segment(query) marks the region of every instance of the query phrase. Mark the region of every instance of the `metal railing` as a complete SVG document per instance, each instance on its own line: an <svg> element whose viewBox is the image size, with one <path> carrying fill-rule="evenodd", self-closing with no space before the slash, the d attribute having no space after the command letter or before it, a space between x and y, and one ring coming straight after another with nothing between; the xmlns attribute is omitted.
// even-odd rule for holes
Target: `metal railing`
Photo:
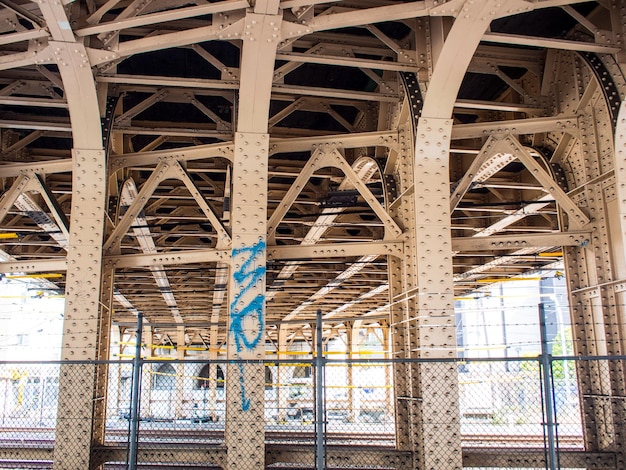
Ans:
<svg viewBox="0 0 626 470"><path fill-rule="evenodd" d="M346 468L354 466L362 449L396 449L397 423L410 418L395 415L398 391L394 389L393 376L398 367L439 367L447 371L453 362L458 374L458 416L464 456L481 449L491 449L513 461L523 459L531 449L544 457L538 463L523 468L578 468L567 455L602 450L610 453L619 447L624 424L616 418L623 401L612 389L615 374L624 367L626 358L602 357L543 357L505 359L459 359L450 361L326 358L321 363L310 356L285 360L247 361L243 364L262 363L265 371L265 383L254 396L262 395L265 406L265 439L268 446L295 446L312 450L301 454L298 468L328 468L318 463L328 449L344 448L353 454ZM105 453L106 468L158 467L159 451L165 448L175 448L167 462L209 468L221 468L219 456L224 452L229 372L239 362L223 360L142 360L136 361L78 362L0 362L0 468L49 468L54 460L54 445L57 428L74 429L76 418L57 409L59 386L68 375L93 374L104 369L108 378L104 424L104 439L99 448ZM380 468L364 458L360 468ZM335 459L331 468L342 468ZM420 406L444 406L443 402ZM583 431L592 429L594 435L585 435ZM316 388L321 376L324 386Z"/></svg>

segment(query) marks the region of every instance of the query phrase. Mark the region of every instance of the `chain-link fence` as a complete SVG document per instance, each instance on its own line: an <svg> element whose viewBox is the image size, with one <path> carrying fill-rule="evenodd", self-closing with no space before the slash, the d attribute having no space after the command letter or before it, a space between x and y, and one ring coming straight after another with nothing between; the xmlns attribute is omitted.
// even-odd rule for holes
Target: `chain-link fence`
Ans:
<svg viewBox="0 0 626 470"><path fill-rule="evenodd" d="M602 468L622 470L618 454L626 415L622 390L624 358L559 358L551 360L547 377L538 358L503 360L460 360L449 362L382 360L273 360L261 362L207 361L141 361L137 386L133 387L133 362L117 361L94 363L0 363L0 468L87 468L101 463L106 468L128 468L130 442L136 440L137 468L227 468L228 452L263 453L267 468L331 468L392 469L417 468L415 456L430 446L419 420L441 427L457 427L466 468ZM258 440L259 421L264 421L263 446L247 451L245 446ZM457 389L435 378L455 370ZM412 377L402 377L403 391L394 386L394 374L403 369ZM316 462L316 452L322 446L325 461L321 467ZM131 410L133 389L138 393L136 414ZM587 458L598 458L594 466L577 464ZM323 367L321 385L315 367ZM455 409L456 416L437 411ZM130 421L136 417L136 434ZM404 406L411 399L416 405ZM430 422L435 415L441 422Z"/></svg>

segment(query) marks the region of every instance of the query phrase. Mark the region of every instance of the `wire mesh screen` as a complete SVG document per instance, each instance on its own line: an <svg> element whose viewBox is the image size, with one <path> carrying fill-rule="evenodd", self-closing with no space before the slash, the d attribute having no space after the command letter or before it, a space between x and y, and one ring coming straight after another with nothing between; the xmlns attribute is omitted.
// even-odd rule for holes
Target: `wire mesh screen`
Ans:
<svg viewBox="0 0 626 470"><path fill-rule="evenodd" d="M619 377L625 361L605 358L555 358L549 363L548 388L539 358L505 360L467 360L443 363L411 361L398 368L398 360L274 360L240 363L231 360L140 361L139 383L133 384L133 362L123 361L96 363L0 363L0 468L66 468L81 468L101 464L106 468L128 468L129 451L135 438L138 468L190 467L208 469L226 468L235 447L246 458L256 458L268 468L399 469L420 468L419 459L429 451L430 441L423 438L431 428L458 427L464 468L545 468L551 440L559 468L621 469L618 457L624 414ZM396 390L394 376L399 369L411 375L412 389ZM137 433L131 433L132 389L138 390ZM323 450L324 467L317 467L319 445ZM441 378L455 371L453 386ZM440 459L447 460L445 446L440 446ZM548 417L548 401L553 407L552 417ZM244 407L244 396L250 400L249 408ZM99 385L105 397L97 395ZM399 406L410 399L411 406Z"/></svg>
<svg viewBox="0 0 626 470"><path fill-rule="evenodd" d="M522 443L519 436L534 436L541 437L543 433L543 404L539 363L534 360L517 362L486 362L464 363L459 366L460 409L462 418L463 435L467 443L488 438L500 444L507 444L514 438ZM527 440L532 444L535 438Z"/></svg>
<svg viewBox="0 0 626 470"><path fill-rule="evenodd" d="M59 387L60 365L9 363L0 365L0 436L2 436L2 447L0 464L1 468L41 468L40 465L51 464L53 458ZM21 449L12 452L16 448Z"/></svg>
<svg viewBox="0 0 626 470"><path fill-rule="evenodd" d="M0 405L2 409L2 425L3 429L16 428L55 428L59 383L59 367L33 364L7 364L2 367L1 380L1 394Z"/></svg>
<svg viewBox="0 0 626 470"><path fill-rule="evenodd" d="M378 363L362 363L358 362L346 364L333 362L326 367L324 396L328 437L329 442L345 440L345 436L349 434L351 442L367 443L382 442L389 444L394 444L394 404L392 391L392 378L390 365Z"/></svg>

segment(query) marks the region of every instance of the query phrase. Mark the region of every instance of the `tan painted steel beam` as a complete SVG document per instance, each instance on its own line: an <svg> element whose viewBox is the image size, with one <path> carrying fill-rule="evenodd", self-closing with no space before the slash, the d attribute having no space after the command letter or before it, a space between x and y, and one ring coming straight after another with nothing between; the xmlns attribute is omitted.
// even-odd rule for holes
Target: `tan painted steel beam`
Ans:
<svg viewBox="0 0 626 470"><path fill-rule="evenodd" d="M508 111L513 112L534 113L538 114L544 112L544 107L536 105L529 105L492 101L470 100L459 100L455 100L454 109L478 109L496 111L504 112Z"/></svg>
<svg viewBox="0 0 626 470"><path fill-rule="evenodd" d="M5 120L0 120L0 128L11 129L19 129L36 130L68 133L72 131L71 123L67 122L41 121L27 121Z"/></svg>
<svg viewBox="0 0 626 470"><path fill-rule="evenodd" d="M180 309L176 300L176 294L173 290L167 274L164 271L162 265L156 265L149 268L162 296L170 311L174 319L178 323L183 323L183 319L180 313ZM153 255L157 254L157 249L155 245L147 222L143 214L140 212L131 225L134 237L141 249L146 254ZM123 183L120 195L120 204L126 206L130 206L137 197L137 189L133 179L128 179Z"/></svg>
<svg viewBox="0 0 626 470"><path fill-rule="evenodd" d="M123 124L129 121L134 117L146 110L155 104L165 99L170 91L163 89L159 90L151 96L145 99L120 115L115 118L115 124Z"/></svg>
<svg viewBox="0 0 626 470"><path fill-rule="evenodd" d="M224 1L191 7L175 9L156 13L151 13L119 20L99 23L95 25L86 26L76 29L75 34L79 37L121 30L140 26L144 26L200 16L226 12L243 9L250 6L247 0L226 0Z"/></svg>
<svg viewBox="0 0 626 470"><path fill-rule="evenodd" d="M454 281L458 283L465 281L470 281L484 277L484 273L496 267L511 263L516 257L520 258L535 255L543 251L551 249L549 246L540 247L531 247L520 248L504 256L499 256L492 260L484 263L474 268L470 269L458 274L454 275Z"/></svg>
<svg viewBox="0 0 626 470"><path fill-rule="evenodd" d="M544 188L557 202L563 211L568 215L570 224L575 228L582 228L590 222L589 217L574 203L560 186L543 167L538 164L530 153L519 142L514 136L507 136L504 140L507 144L511 145L514 151L514 155L526 166L531 173Z"/></svg>
<svg viewBox="0 0 626 470"><path fill-rule="evenodd" d="M32 143L39 138L44 136L47 134L43 131L33 131L26 136L21 139L0 152L0 156L5 157L7 160L10 155L13 155L23 149L27 146Z"/></svg>
<svg viewBox="0 0 626 470"><path fill-rule="evenodd" d="M106 51L95 49L89 49L89 55L92 65L99 65L103 64L136 54L190 45L201 42L211 40L242 39L244 22L243 18L240 14L238 19L229 19L228 23L215 22L215 24L192 29L181 32L170 33L122 42L115 51ZM228 17L238 17L235 12Z"/></svg>
<svg viewBox="0 0 626 470"><path fill-rule="evenodd" d="M406 338L414 336L409 346L412 354L422 357L453 357L456 353L452 268L452 252L449 227L450 213L449 151L451 139L454 131L451 118L456 97L473 55L490 23L507 9L528 9L528 2L510 2L503 4L495 0L463 1L460 5L463 13L457 16L441 48L432 59L434 66L419 119L414 124L415 129L414 208L413 218L415 243L414 254L416 266L408 266L415 274L418 292L414 302L417 332L408 334ZM402 442L413 451L414 466L439 467L442 453L446 455L446 468L462 467L461 440L458 413L458 372L455 366L436 373L413 366L410 370L409 392L431 406L425 406L409 403L400 419L408 421L409 436L403 437ZM432 425L441 418L431 404L441 399L434 396L432 383L437 383L436 388L450 390L446 398L446 426Z"/></svg>
<svg viewBox="0 0 626 470"><path fill-rule="evenodd" d="M422 116L430 118L447 118L451 116L457 91L470 64L471 59L491 20L497 17L507 8L517 9L521 4L517 1L508 3L506 6L489 1L478 1L471 4L464 2L463 8L464 14L457 18L444 43L434 68L422 111Z"/></svg>
<svg viewBox="0 0 626 470"><path fill-rule="evenodd" d="M296 318L299 314L312 306L315 302L324 298L336 289L341 288L341 284L357 274L378 257L378 255L367 255L359 258L347 269L328 282L327 284L312 294L305 300L301 302L296 308L289 312L283 317L282 321L288 322Z"/></svg>
<svg viewBox="0 0 626 470"><path fill-rule="evenodd" d="M397 145L398 132L381 131L383 132L372 132L296 138L290 139L270 139L270 155L288 152L310 151L313 146L319 144L335 146L342 148L351 148L377 146L394 149ZM213 157L225 158L229 160L233 160L233 142L228 142L172 149L112 155L110 159L111 171L129 167L138 166L156 165L162 158L175 157L182 161L202 160ZM24 170L45 174L68 172L72 167L71 160L55 161L0 165L0 177L16 177Z"/></svg>
<svg viewBox="0 0 626 470"><path fill-rule="evenodd" d="M171 266L198 263L228 262L229 258L229 250L221 249L215 249L199 250L183 250L169 253L167 252L155 254L140 254L109 256L105 257L106 262L117 268L128 268L158 266Z"/></svg>
<svg viewBox="0 0 626 470"><path fill-rule="evenodd" d="M575 115L564 115L560 116L522 119L511 121L503 121L454 125L452 132L452 139L454 140L487 137L491 135L500 135L511 134L515 135L524 134L532 134L546 132L565 132L578 137L579 132L578 127L578 117Z"/></svg>
<svg viewBox="0 0 626 470"><path fill-rule="evenodd" d="M139 193L116 226L103 246L103 250L109 254L119 251L119 246L123 238L143 209L147 201L161 182L168 178L175 178L181 180L190 192L202 211L218 234L218 248L230 245L230 237L219 219L203 198L200 191L189 177L187 173L173 157L171 157L160 162L150 177L142 187Z"/></svg>
<svg viewBox="0 0 626 470"><path fill-rule="evenodd" d="M533 37L510 34L502 33L485 33L482 40L486 42L503 44L529 46L540 47L565 50L590 52L600 54L614 54L620 51L620 48L612 45L591 43L587 42L566 40L562 39Z"/></svg>
<svg viewBox="0 0 626 470"><path fill-rule="evenodd" d="M288 246L272 246L268 247L268 259L277 260L318 259L349 256L378 255L385 255L400 256L403 251L403 242L381 242L353 243L348 242L344 243L323 244Z"/></svg>
<svg viewBox="0 0 626 470"><path fill-rule="evenodd" d="M144 152L130 153L117 156L112 156L111 167L113 171L134 166L146 166L158 164L163 158L173 157L180 161L184 161L188 162L196 160L203 160L209 158L224 158L232 162L234 149L232 141L224 143L210 144L189 147L183 147L175 149L159 150Z"/></svg>
<svg viewBox="0 0 626 470"><path fill-rule="evenodd" d="M345 57L329 55L289 52L282 52L277 54L277 60L284 60L290 62L312 63L330 65L380 70L403 71L416 72L418 69L417 65L390 62L388 61L375 60L352 57Z"/></svg>
<svg viewBox="0 0 626 470"><path fill-rule="evenodd" d="M303 32L323 31L331 29L344 28L387 21L392 21L430 15L430 2L422 1L416 1L393 5L368 8L361 10L355 10L319 16L308 22L307 27Z"/></svg>
<svg viewBox="0 0 626 470"><path fill-rule="evenodd" d="M626 182L625 178L626 172L626 100L621 102L618 117L619 127L615 135L615 144L614 142L616 165L616 179L617 181L616 188L618 195L619 206L618 206L620 218L619 223L621 231L622 237L626 237Z"/></svg>
<svg viewBox="0 0 626 470"><path fill-rule="evenodd" d="M337 258L371 255L385 255L400 256L403 251L403 242L378 242L348 243L338 244L321 244L306 246L278 246L268 248L268 259L275 260L297 260L302 258L313 259ZM219 249L212 249L204 250L198 249L151 254L111 255L104 257L106 265L117 268L132 268L162 266L173 266L197 263L229 262L229 250ZM25 262L12 261L0 263L0 272L27 272L32 273L39 272L62 271L66 269L66 259L42 259Z"/></svg>
<svg viewBox="0 0 626 470"><path fill-rule="evenodd" d="M16 179L8 190L4 192L0 198L0 222L2 222L9 212L15 202L27 188L31 178L21 173Z"/></svg>
<svg viewBox="0 0 626 470"><path fill-rule="evenodd" d="M67 268L67 263L64 256L57 259L43 259L27 261L6 261L0 262L0 273L34 273L57 272L64 272Z"/></svg>
<svg viewBox="0 0 626 470"><path fill-rule="evenodd" d="M397 146L398 138L398 131L378 131L376 132L370 132L354 134L343 134L331 136L324 136L306 137L286 139L271 139L270 144L270 154L275 155L281 153L307 151L311 151L313 147L317 145L332 146L339 148L351 148L377 146L389 148L393 148Z"/></svg>
<svg viewBox="0 0 626 470"><path fill-rule="evenodd" d="M573 139L572 135L568 133L564 133L559 142L551 157L550 162L556 164L561 164L566 158L568 150L571 150L571 143ZM597 81L591 80L587 85L582 95L579 100L575 110L575 114L582 112L586 106L588 106L591 101L596 94L599 85Z"/></svg>
<svg viewBox="0 0 626 470"><path fill-rule="evenodd" d="M29 41L35 39L47 38L50 34L44 29L34 29L32 30L20 31L18 32L0 35L0 45L5 45L12 44L24 41Z"/></svg>
<svg viewBox="0 0 626 470"><path fill-rule="evenodd" d="M197 99L196 100L195 96L189 98L191 104L199 110L210 119L217 124L219 130L220 127L227 130L231 130L231 124L225 121L218 116L215 112L210 109Z"/></svg>
<svg viewBox="0 0 626 470"><path fill-rule="evenodd" d="M18 52L0 56L0 70L8 70L33 65L51 64L55 62L53 50L49 45L41 45L28 52ZM40 42L45 43L43 39Z"/></svg>
<svg viewBox="0 0 626 470"><path fill-rule="evenodd" d="M469 468L488 466L492 467L523 468L530 466L545 466L545 451L530 448L496 447L483 447L463 446L463 466ZM330 446L329 455L335 462L349 462L356 467L365 460L371 465L383 467L390 464L398 468L407 468L409 457L408 453L384 447L380 449L370 446L366 450L356 446L348 448L337 446ZM598 468L616 468L616 454L610 451L601 452L561 449L559 451L563 468L582 468L586 465L593 465ZM304 461L312 461L315 447L303 445L296 446L285 444L269 444L266 451L268 463L299 464ZM165 455L162 463L197 463L198 451L196 447L174 446L163 445L158 448L141 451L138 457L143 461L150 461L155 451ZM5 458L23 461L38 461L47 462L51 460L53 448L48 445L42 445L35 449L31 446L13 446L0 449L0 454ZM109 445L95 447L94 451L102 463L125 461L127 448L121 445L107 444ZM208 462L221 462L225 459L226 451L221 445L203 450L207 455ZM512 454L518 458L512 459Z"/></svg>
<svg viewBox="0 0 626 470"><path fill-rule="evenodd" d="M187 78L160 76L137 75L117 74L98 74L95 80L99 83L128 84L126 85L148 85L158 87L176 87L196 89L234 90L238 90L238 81L234 80L218 80L195 78Z"/></svg>
<svg viewBox="0 0 626 470"><path fill-rule="evenodd" d="M300 243L301 246L313 245L317 245L319 241L335 219L343 212L341 208L325 208ZM367 183L377 170L376 162L372 159L368 158L361 158L354 163L353 167L359 179ZM296 261L292 261L282 268L280 272L276 277L275 282L279 282L292 276L298 270L300 263ZM339 186L338 190L343 190L354 187L346 177ZM269 301L276 292L270 287L266 295Z"/></svg>
<svg viewBox="0 0 626 470"><path fill-rule="evenodd" d="M462 178L455 184L454 189L450 198L450 208L453 212L476 179L477 180L478 174L481 169L489 159L493 158L497 151L494 147L498 141L491 135L487 140L478 154L474 159Z"/></svg>
<svg viewBox="0 0 626 470"><path fill-rule="evenodd" d="M333 260L371 255L386 256L390 267L389 286L382 285L365 293L338 293L337 300L345 302L342 311L347 317L349 308L356 312L369 306L377 293L385 297L384 288L399 296L408 292L406 285L424 287L423 297L432 296L429 302L412 299L404 311L398 306L373 307L377 315L393 310L394 326L394 340L402 343L394 349L410 356L420 354L430 339L423 330L416 334L408 330L400 334L398 330L404 318L409 318L413 327L417 325L424 330L441 319L435 316L425 319L427 312L447 311L447 307L440 307L439 299L450 297L444 289L430 288L439 279L444 279L441 285L449 286L441 273L452 274L451 269L443 269L449 250L482 251L506 251L507 255L474 271L458 274L469 285L473 279L486 276L490 268L499 268L502 273L511 259L522 260L525 253L530 257L524 262L527 269L531 264L530 259L543 247L565 246L571 259L578 258L588 271L597 265L596 271L589 274L583 269L568 271L583 279L579 288L594 290L594 310L577 307L573 317L612 328L608 316L619 318L620 293L608 294L622 269L621 256L610 247L619 242L619 229L615 228L617 217L615 207L621 205L621 170L618 163L613 169L612 151L605 145L612 135L610 126L606 125L606 112L600 90L589 84L589 70L577 59L565 59L577 63L574 74L563 74L561 63L552 70L543 71L543 62L553 64L563 57L562 50L552 49L546 59L546 50L524 50L520 48L485 46L485 38L499 38L493 34L473 31L473 25L489 23L490 19L524 11L580 3L576 0L520 1L501 2L501 8L489 0L434 2L411 2L403 5L368 1L349 9L342 4L332 7L333 2L289 0L281 4L262 1L255 4L251 16L281 16L284 9L291 8L296 10L284 12L287 19L297 19L294 23L278 22L278 38L252 31L251 37L269 39L274 50L278 41L284 46L274 58L291 61L283 69L273 69L272 57L261 68L256 68L254 59L243 60L241 68L231 68L222 74L223 81L197 80L188 78L136 76L128 77L116 75L112 70L99 81L101 102L106 96L108 87L113 92L156 93L162 86L176 97L166 102L178 105L190 103L203 113L201 126L177 121L158 123L143 122L121 126L113 132L113 138L127 145L118 155L110 155L106 162L111 180L122 179L128 174L142 174L153 169L162 158L175 158L180 162L190 162L190 173L203 179L202 192L213 191L216 202L225 195L231 181L212 180L206 176L216 168L223 172L225 167L232 163L239 168L235 176L256 189L250 191L243 184L233 182L233 220L237 220L235 239L247 243L246 235L255 230L265 237L263 224L267 223L267 211L263 211L262 191L257 191L253 176L248 177L241 169L258 172L259 178L274 177L267 183L273 204L284 196L292 179L298 175L301 166L290 153L311 151L316 144L345 149L346 162L351 163L361 155L372 154L391 167L399 160L397 152L406 152L406 139L398 137L396 104L402 95L398 93L376 94L358 93L347 94L341 89L320 90L316 87L290 85L284 86L275 72L294 70L301 64L307 63L334 66L358 66L371 79L373 86L389 82L389 73L380 77L371 70L405 68L414 72L412 65L402 65L396 55L416 56L416 52L430 56L423 59L434 68L438 78L430 83L422 83L427 104L417 137L417 158L408 157L385 177L404 175L413 172L413 164L419 166L414 175L419 184L404 185L398 181L400 195L386 212L403 227L404 233L390 238L389 242L336 243L308 246L268 246L267 257L286 264L327 259ZM200 12L236 3L232 1L209 4L198 2L195 7L178 0L141 5L139 0L124 2L102 0L88 4L88 13L80 12L77 3L70 4L62 0L73 14L71 25L88 35L100 34L102 38L90 38L84 43L98 48L100 39L112 50L90 49L89 53L101 66L111 66L128 55L174 47L167 42L173 38L190 45L197 50L203 32L210 33L207 39L216 38L216 26L223 26L225 33L223 40L241 42L245 31L241 26L245 22L243 8L235 9L232 24L214 14L212 27L202 30L195 27L200 21L178 21L193 17ZM495 140L522 134L531 135L534 142L550 147L560 141L552 163L561 163L574 192L536 199L523 210L512 213L499 222L491 224L481 221L451 229L479 231L476 237L450 238L443 232L451 227L441 221L449 218L447 205L440 211L435 199L424 198L425 194L445 185L443 201L449 196L449 181L444 181L449 170L460 182L454 199L474 198L475 194L467 192L471 184L496 176L497 183L489 186L489 201L494 196L504 203L517 200L513 193L533 194L542 188L535 184L531 189L526 170L514 175L513 171L496 175L519 151L506 149L491 159L480 146L479 140ZM72 169L72 161L56 159L67 157L67 152L39 148L37 140L19 139L30 124L41 130L47 125L56 130L48 135L53 138L62 137L61 131L69 136L70 126L46 117L39 122L24 113L25 121L6 119L0 126L12 131L6 132L8 145L17 141L22 147L5 147L12 152L20 149L25 151L7 156L0 166L0 178L17 178L23 170L49 175L55 191L67 193L69 186L68 177ZM46 71L40 63L54 63L53 53L63 54L72 51L68 48L59 51L45 45L51 36L59 43L74 44L69 32L64 30L62 7L46 15L53 28L44 37L32 39L28 53L1 57L0 68L13 68L1 82L7 86L1 91L10 95L11 80L26 80L34 71L21 66L32 64ZM231 254L228 248L188 250L185 244L173 244L175 252L135 255L112 255L105 259L106 265L129 269L156 266L181 266L200 263L225 265L230 263ZM276 126L272 138L267 138L265 124L276 124L297 106L289 107L269 122L265 110L270 98L280 101L279 105L299 100L308 104L304 112L324 112L345 127L349 134L320 136L311 134L324 132L305 129L292 129ZM561 206L570 207L591 205L596 227L611 227L610 235L600 228L591 234L584 232L562 232L534 233L556 227L557 216L550 216L551 226L535 225L534 218L522 221L529 212L546 214L543 208L554 203L552 199L558 199ZM465 101L456 99L458 78L466 76L466 71L500 76L509 87L503 102ZM234 136L232 130L235 126L215 118L219 117L211 107L180 99L184 94L222 97L231 105L239 105L232 124L243 116L241 122L250 125ZM307 229L316 220L321 224L326 220L321 209L311 209L312 205L291 208L301 212L302 219L288 217L285 222L296 228L288 244L310 238ZM52 259L42 246L37 254L34 248L31 254L41 259L4 262L0 269L10 266L35 272L44 269L63 270L67 264L64 258ZM411 429L420 429L410 438L426 452L418 458L437 448L421 437L427 435L421 427L421 408L414 407L412 417L402 416L408 427L399 427L398 442L404 446ZM19 106L20 102L61 107L60 96L50 83L42 82L51 93L29 95L18 92L0 103ZM431 28L428 33L419 34L414 30L408 38L391 39L370 23L388 19L397 17L411 28ZM461 115L469 108L481 123L453 126L451 138L471 140L450 155L446 153L449 142L446 130L453 111ZM408 373L394 382L403 395L424 398L421 388L429 379L420 378L422 370L407 368ZM330 29L352 24L367 27L374 37L352 35L334 32L307 35L308 28ZM320 185L310 190L311 195L322 195L328 185L334 188L341 180L340 172L324 170L320 176ZM218 318L224 307L214 309L211 315L211 343L223 340L225 319ZM223 139L223 143L147 152L168 140L168 145L195 145L204 137ZM120 44L122 53L118 53L118 34L106 35L110 27L119 23L121 31L125 29L137 38ZM55 87L61 85L71 93L70 87L93 84L88 77L91 70L80 80L60 84L49 72L43 72ZM175 209L161 218L163 228L172 220L202 220L202 214L195 218ZM153 207L176 207L181 195L173 191L159 198ZM498 68L508 66L526 69L529 73L520 79L507 77ZM2 38L10 43L3 51L11 51L14 46L23 47L26 43L11 42L22 36L5 30ZM522 113L533 116L560 110L567 115L542 118L516 119ZM79 185L92 181L88 178L75 180L73 198L76 203L84 194ZM540 47L569 47L566 41L539 38L544 43ZM358 117L353 119L336 112L337 106L351 106ZM612 46L599 40L584 46L601 52ZM539 174L544 188L548 189L557 183L545 172ZM410 462L409 454L402 454L406 457L399 465L418 468L423 464L422 460ZM449 84L438 83L447 67L441 64L452 64ZM315 49L317 45L331 39L337 41L337 48ZM517 230L523 234L515 237L493 234L504 229ZM479 154L469 172L464 154ZM127 118L137 119L135 111L117 115L120 124ZM337 50L345 45L345 56L370 57L366 60L337 56ZM595 173L595 150L601 157L602 172ZM526 155L527 166L533 174L535 155ZM475 45L459 43L462 39L472 43L475 37L481 43L475 52L471 50ZM72 121L79 115L76 99L69 107L73 114ZM283 310L290 313L298 307L297 300L289 299L292 303ZM434 327L437 342L444 337L438 322ZM87 237L89 230L74 229L73 236ZM245 88L245 100L234 98L241 85ZM339 221L332 230L347 240ZM579 17L576 21L589 30L593 23ZM163 238L183 231L164 228ZM375 133L354 133L355 129L382 129ZM29 158L32 151L32 157L46 161L19 162L17 158ZM224 64L216 60L206 60L220 71ZM414 21L417 9L423 5L424 11L418 22ZM309 137L278 138L296 132ZM621 10L611 3L613 21ZM95 138L86 150L100 156L94 148ZM327 271L323 274L332 282L337 274ZM513 40L527 43L538 38L519 38ZM211 279L216 283L224 284L223 270L222 276ZM571 100L564 102L558 101L562 95L571 95ZM438 166L430 160L436 155L443 163ZM254 391L258 398L264 394L259 385ZM591 330L580 326L580 331L591 337ZM272 322L277 325L279 314L272 312ZM608 10L610 2L603 0L598 4ZM315 50L321 54L300 54L304 50ZM441 442L456 442L456 436L445 438ZM558 91L548 85L560 80ZM258 194L259 200L247 199L248 194ZM618 337L618 330L611 330L611 340ZM114 21L108 21L121 10L125 11ZM377 120L386 122L379 127L370 123ZM333 96L320 102L319 97L325 94ZM415 209L405 202L411 198L415 203ZM187 459L191 455L181 451L180 458ZM551 103L543 109L534 103ZM429 79L427 72L420 74L420 79ZM347 216L348 224L358 225L354 220ZM208 246L208 242L197 242L198 247ZM444 169L444 165L451 156L450 167ZM330 316L338 320L339 309ZM464 261L459 257L454 261L461 266ZM193 203L185 194L184 204ZM445 241L426 242L432 237ZM311 287L309 298L318 293ZM81 62L89 70L93 63ZM612 373L614 383L618 383L618 375ZM604 282L592 282L596 275ZM221 458L226 459L226 451L222 448ZM40 35L40 29L27 34ZM439 47L445 38L447 48ZM441 383L440 377L434 377L433 382ZM600 7L596 13L608 14ZM133 152L132 148L142 148L142 152ZM264 265L263 254L257 261ZM88 27L80 15L86 15ZM250 21L250 30L258 27ZM263 48L252 46L251 50L258 51ZM393 184L390 178L381 184ZM50 100L43 100L40 96L50 96ZM427 250L434 250L437 254L432 256ZM448 36L449 25L455 25ZM60 58L60 66L68 62ZM258 88L253 80L261 80ZM316 235L322 227L314 227ZM582 295L575 299L589 300ZM564 124L560 119L572 119ZM601 22L597 17L589 17L595 21ZM419 176L425 172L429 173L427 177ZM309 8L319 3L321 7ZM89 166L88 171L98 171ZM416 38L421 42L414 46ZM94 127L98 119L92 119ZM232 216L225 212L224 218ZM579 98L581 105L575 106ZM623 396L617 392L612 396ZM271 165L281 165L275 169Z"/></svg>
<svg viewBox="0 0 626 470"><path fill-rule="evenodd" d="M232 131L218 130L214 124L205 124L204 129L196 124L189 124L189 126L184 128L159 126L155 127L148 125L142 126L138 124L124 126L120 124L114 131L114 133L125 134L133 136L143 135L152 136L165 135L169 137L208 138L212 138L225 141L232 138Z"/></svg>
<svg viewBox="0 0 626 470"><path fill-rule="evenodd" d="M299 95L314 96L328 98L338 98L354 100L370 101L391 102L395 103L399 100L399 95L392 93L386 93L359 91L344 89L336 89L320 87L313 87L289 85L275 84L272 88L273 93L291 95Z"/></svg>
<svg viewBox="0 0 626 470"><path fill-rule="evenodd" d="M514 159L518 159L523 163L542 186L548 194L550 194L570 217L574 228L581 228L589 222L589 218L583 213L547 172L544 168L537 163L534 158L519 142L515 137L510 135L499 139L489 138L485 145L453 192L451 204L451 208L454 210L472 183L476 181L483 181ZM528 206L519 211L517 217L523 217L540 209L545 203L540 203L535 207ZM494 233L495 225L492 225L489 230L484 231L476 236L486 236ZM493 159L501 155L501 162L496 165L489 163L489 158ZM504 220L497 223L503 224Z"/></svg>
<svg viewBox="0 0 626 470"><path fill-rule="evenodd" d="M56 173L62 173L71 172L73 165L70 159L58 161L39 162L29 163L11 163L0 165L0 177L16 177L23 173L51 174Z"/></svg>
<svg viewBox="0 0 626 470"><path fill-rule="evenodd" d="M484 251L514 249L525 248L530 247L537 248L553 246L584 246L589 240L591 231L576 231L574 232L558 232L538 234L526 234L522 237L519 235L503 235L484 237L474 237L452 238L452 249L455 251Z"/></svg>
<svg viewBox="0 0 626 470"><path fill-rule="evenodd" d="M8 96L4 96L0 98L0 105L15 106L25 106L47 108L59 108L64 109L68 107L66 100L28 97Z"/></svg>
<svg viewBox="0 0 626 470"><path fill-rule="evenodd" d="M277 229L288 210L294 203L297 197L304 188L304 186L317 170L326 167L334 167L343 171L346 177L352 184L386 227L385 234L386 239L397 238L403 231L389 215L359 178L340 152L335 148L325 148L319 147L312 153L311 157L283 199L270 217L267 234L269 243L275 244L275 234Z"/></svg>

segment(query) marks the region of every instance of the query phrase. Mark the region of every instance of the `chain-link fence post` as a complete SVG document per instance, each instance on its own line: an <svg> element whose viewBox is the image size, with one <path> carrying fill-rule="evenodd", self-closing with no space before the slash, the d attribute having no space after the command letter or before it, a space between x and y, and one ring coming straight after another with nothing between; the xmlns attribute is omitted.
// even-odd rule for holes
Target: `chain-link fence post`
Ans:
<svg viewBox="0 0 626 470"><path fill-rule="evenodd" d="M131 397L129 446L128 465L128 470L135 470L137 463L138 437L139 419L139 401L141 374L142 365L141 350L143 315L139 313L137 319L136 343L135 354L133 361L132 384Z"/></svg>
<svg viewBox="0 0 626 470"><path fill-rule="evenodd" d="M323 339L322 316L321 310L318 310L316 316L316 345L315 368L315 402L316 434L316 470L323 470L325 467L325 422L324 383L324 371L325 359L323 353Z"/></svg>
<svg viewBox="0 0 626 470"><path fill-rule="evenodd" d="M556 422L554 408L554 397L552 383L551 356L548 343L545 313L545 304L539 303L541 353L542 387L544 398L544 403L545 409L544 416L545 420L544 424L546 431L548 451L546 463L546 469L553 470L557 470L556 435Z"/></svg>

